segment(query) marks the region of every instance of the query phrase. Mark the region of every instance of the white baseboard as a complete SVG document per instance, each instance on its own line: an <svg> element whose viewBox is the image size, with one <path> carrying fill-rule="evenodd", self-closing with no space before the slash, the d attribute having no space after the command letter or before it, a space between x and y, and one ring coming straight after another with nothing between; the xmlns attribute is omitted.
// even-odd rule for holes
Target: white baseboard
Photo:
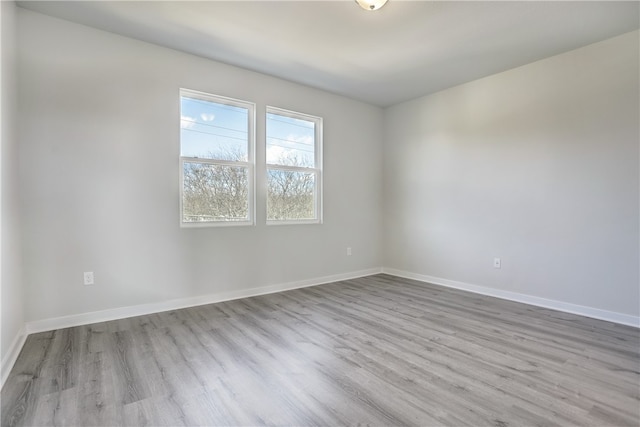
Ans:
<svg viewBox="0 0 640 427"><path fill-rule="evenodd" d="M264 286L247 289L232 291L200 296L118 308L47 319L29 322L25 326L28 334L95 323L185 308L237 299L279 292L356 278L381 273L383 268L373 268L369 269L280 284Z"/></svg>
<svg viewBox="0 0 640 427"><path fill-rule="evenodd" d="M436 277L409 272L392 268L383 267L382 271L387 274L437 285L471 292L498 298L527 304L556 310L611 322L640 328L640 317L584 306L513 292L455 281Z"/></svg>
<svg viewBox="0 0 640 427"><path fill-rule="evenodd" d="M9 375L23 347L26 340L27 336L26 328L23 326L16 336L11 344L9 349L2 360L0 366L0 389L1 389Z"/></svg>

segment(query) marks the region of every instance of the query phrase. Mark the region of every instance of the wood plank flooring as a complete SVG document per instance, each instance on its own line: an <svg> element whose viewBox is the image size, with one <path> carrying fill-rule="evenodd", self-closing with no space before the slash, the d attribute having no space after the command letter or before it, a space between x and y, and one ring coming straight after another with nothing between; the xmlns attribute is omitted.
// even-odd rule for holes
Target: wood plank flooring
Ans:
<svg viewBox="0 0 640 427"><path fill-rule="evenodd" d="M633 328L384 275L369 277L246 299L30 335L1 393L1 426L126 426L230 425L333 426L343 425L496 426L640 426L640 330Z"/></svg>

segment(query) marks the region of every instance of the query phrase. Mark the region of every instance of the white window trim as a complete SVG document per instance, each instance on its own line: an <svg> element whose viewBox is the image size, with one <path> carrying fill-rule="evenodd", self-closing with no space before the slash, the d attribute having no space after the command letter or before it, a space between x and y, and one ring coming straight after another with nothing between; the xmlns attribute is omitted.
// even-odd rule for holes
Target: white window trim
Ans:
<svg viewBox="0 0 640 427"><path fill-rule="evenodd" d="M181 155L181 142L180 140L179 183L179 219L181 228L225 227L234 226L255 226L256 222L256 215L255 211L256 201L255 189L256 185L255 176L255 142L256 138L255 133L255 116L256 104L251 102L236 99L188 89L181 88L179 92L179 100L184 96L205 101L212 102L248 109L248 162L188 157ZM215 221L185 222L183 219L184 161L206 164L221 165L234 165L248 168L248 220L244 221ZM180 126L180 117L178 117L178 126Z"/></svg>
<svg viewBox="0 0 640 427"><path fill-rule="evenodd" d="M315 168L290 166L267 163L265 158L265 185L268 179L268 173L269 169L276 169L310 173L308 172L314 172L316 176L315 185L315 191L314 210L316 217L315 219L285 220L270 220L266 218L266 225L282 225L323 224L323 159L322 155L323 137L323 119L320 117L267 105L265 116L265 150L267 141L266 124L266 116L270 113L307 121L315 122L314 149Z"/></svg>

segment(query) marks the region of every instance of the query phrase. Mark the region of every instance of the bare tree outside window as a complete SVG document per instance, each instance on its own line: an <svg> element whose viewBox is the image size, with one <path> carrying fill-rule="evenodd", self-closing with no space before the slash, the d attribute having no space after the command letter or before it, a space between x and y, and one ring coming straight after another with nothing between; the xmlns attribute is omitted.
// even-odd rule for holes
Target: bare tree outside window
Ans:
<svg viewBox="0 0 640 427"><path fill-rule="evenodd" d="M184 162L183 193L183 216L185 222L220 221L246 221L248 217L248 178L246 168L233 166L191 163Z"/></svg>
<svg viewBox="0 0 640 427"><path fill-rule="evenodd" d="M268 179L267 218L274 220L311 220L315 219L315 174L313 173L290 170L281 170L271 167L268 171Z"/></svg>

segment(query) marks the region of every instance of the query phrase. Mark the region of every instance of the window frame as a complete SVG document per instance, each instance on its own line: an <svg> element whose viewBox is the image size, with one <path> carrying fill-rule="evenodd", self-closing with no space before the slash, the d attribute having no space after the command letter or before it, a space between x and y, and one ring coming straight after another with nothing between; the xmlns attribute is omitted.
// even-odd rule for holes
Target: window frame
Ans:
<svg viewBox="0 0 640 427"><path fill-rule="evenodd" d="M255 226L256 222L255 207L256 203L255 188L255 142L256 138L255 131L256 127L255 120L256 103L184 88L180 88L179 92L180 110L180 117L182 112L181 102L184 97L246 109L248 113L247 146L247 162L182 156L182 138L180 134L179 141L179 178L179 219L181 228L223 227L244 226ZM247 201L248 211L247 220L237 221L226 221L222 220L189 222L184 221L184 162L208 165L235 166L247 168ZM179 123L180 133L182 129Z"/></svg>
<svg viewBox="0 0 640 427"><path fill-rule="evenodd" d="M264 177L265 181L264 186L266 190L265 199L265 217L267 225L319 224L323 224L323 118L321 117L268 105L267 104L265 114L265 137L264 141L265 153L265 173ZM290 118L313 122L315 124L314 129L314 167L291 166L268 163L266 156L268 133L268 114L275 114ZM268 217L268 187L269 169L308 173L315 173L314 192L314 208L315 218L311 219L302 219L270 220Z"/></svg>

